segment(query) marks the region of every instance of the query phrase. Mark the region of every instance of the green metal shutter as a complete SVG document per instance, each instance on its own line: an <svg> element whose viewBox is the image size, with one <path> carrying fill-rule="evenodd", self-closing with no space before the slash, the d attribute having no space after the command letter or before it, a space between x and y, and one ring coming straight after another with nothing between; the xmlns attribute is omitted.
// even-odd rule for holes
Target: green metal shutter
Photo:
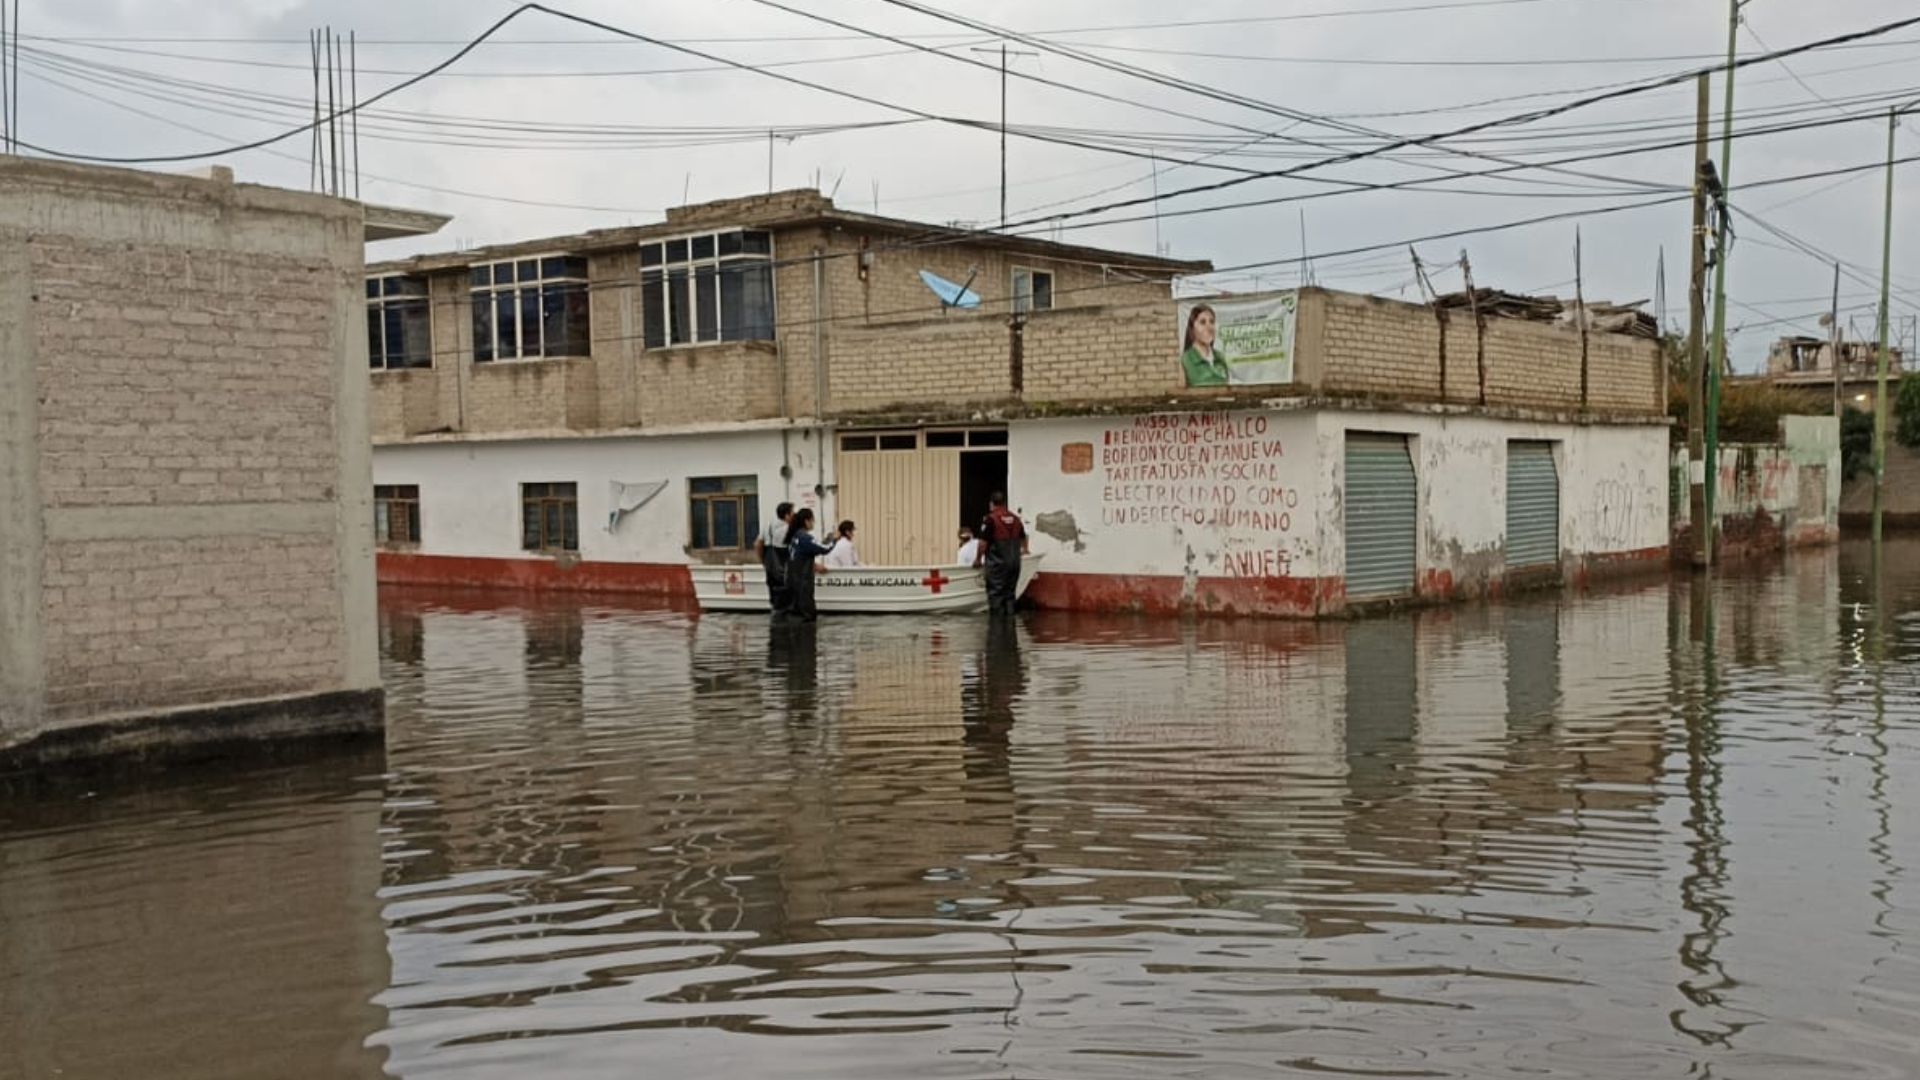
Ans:
<svg viewBox="0 0 1920 1080"><path fill-rule="evenodd" d="M1347 433L1345 447L1345 492L1346 592L1350 598L1362 599L1411 594L1415 583L1418 501L1416 477L1405 436Z"/></svg>
<svg viewBox="0 0 1920 1080"><path fill-rule="evenodd" d="M1557 564L1559 556L1559 481L1550 442L1528 441L1510 441L1508 447L1506 520L1507 524L1506 562L1510 569L1549 567Z"/></svg>

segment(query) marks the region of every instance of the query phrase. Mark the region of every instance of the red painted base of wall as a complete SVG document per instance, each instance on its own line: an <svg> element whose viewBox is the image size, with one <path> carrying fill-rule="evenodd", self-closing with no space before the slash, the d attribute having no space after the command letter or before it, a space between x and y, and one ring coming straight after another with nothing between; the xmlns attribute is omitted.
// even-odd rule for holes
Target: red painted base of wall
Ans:
<svg viewBox="0 0 1920 1080"><path fill-rule="evenodd" d="M1157 575L1078 574L1044 572L1036 576L1025 595L1034 606L1044 609L1104 612L1126 612L1169 617L1186 613L1234 616L1311 617L1339 607L1345 590L1340 579L1203 577L1196 580L1191 598L1186 597L1183 578Z"/></svg>
<svg viewBox="0 0 1920 1080"><path fill-rule="evenodd" d="M681 565L579 561L568 563L549 558L487 558L447 556L394 552L377 553L377 580L382 584L418 586L503 588L535 590L640 594L671 597L691 597L693 588L687 567Z"/></svg>
<svg viewBox="0 0 1920 1080"><path fill-rule="evenodd" d="M1642 574L1664 573L1673 557L1669 547L1655 547L1622 552L1589 554L1581 558L1569 575L1569 580L1577 587L1584 588L1592 582L1599 580L1617 579Z"/></svg>
<svg viewBox="0 0 1920 1080"><path fill-rule="evenodd" d="M1186 614L1295 618L1337 615L1348 611L1343 578L1197 578L1189 598L1182 577L1155 575L1085 574L1042 572L1031 583L1026 599L1035 607L1048 610L1174 616ZM380 552L377 557L378 581L384 585L635 594L690 599L693 589L687 567L679 565L595 562L568 563L545 558L483 558ZM1566 579L1579 588L1592 581L1662 570L1670 557L1666 547L1588 556L1567 568ZM1450 570L1432 570L1422 573L1414 599L1397 603L1434 604L1508 592L1502 581L1464 588Z"/></svg>

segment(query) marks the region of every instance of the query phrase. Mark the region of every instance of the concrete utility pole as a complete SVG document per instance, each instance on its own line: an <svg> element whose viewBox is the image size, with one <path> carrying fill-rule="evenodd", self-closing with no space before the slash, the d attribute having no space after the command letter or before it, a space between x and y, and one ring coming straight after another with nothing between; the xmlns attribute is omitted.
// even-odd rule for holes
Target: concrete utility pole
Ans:
<svg viewBox="0 0 1920 1080"><path fill-rule="evenodd" d="M1838 320L1841 265L1836 261L1834 269L1833 302L1829 317L1830 335L1830 361L1833 372L1833 402L1834 414L1837 421L1844 421L1844 391L1843 364L1841 358L1842 335Z"/></svg>
<svg viewBox="0 0 1920 1080"><path fill-rule="evenodd" d="M1920 98L1889 109L1885 202L1883 221L1883 262L1878 314L1878 351L1873 441L1873 484L1871 537L1876 547L1882 541L1887 418L1891 405L1887 391L1889 363L1889 321L1892 221L1895 175L1895 147L1899 121L1902 114L1920 106Z"/></svg>
<svg viewBox="0 0 1920 1080"><path fill-rule="evenodd" d="M1007 224L1007 84L1009 56L1039 56L1037 52L1008 49L1004 41L996 48L973 48L972 52L998 53L1000 58L1000 102L1001 106L1000 127L1000 225L1003 230Z"/></svg>
<svg viewBox="0 0 1920 1080"><path fill-rule="evenodd" d="M1706 359L1704 346L1707 221L1708 195L1705 180L1709 165L1710 75L1703 73L1697 79L1697 113L1695 165L1693 179L1693 207L1687 355L1690 369L1688 379L1689 514L1695 537L1692 555L1695 566L1706 566L1706 545L1700 540L1706 520L1704 446L1704 412Z"/></svg>
<svg viewBox="0 0 1920 1080"><path fill-rule="evenodd" d="M1721 371L1726 362L1726 317L1727 237L1729 226L1728 197L1731 191L1731 162L1735 69L1739 15L1743 0L1730 0L1727 64L1725 78L1721 157L1718 180L1722 192L1716 231L1714 302L1711 356L1706 376L1705 441L1704 515L1701 533L1707 550L1706 563L1711 565L1717 532L1715 518L1718 465L1718 421Z"/></svg>

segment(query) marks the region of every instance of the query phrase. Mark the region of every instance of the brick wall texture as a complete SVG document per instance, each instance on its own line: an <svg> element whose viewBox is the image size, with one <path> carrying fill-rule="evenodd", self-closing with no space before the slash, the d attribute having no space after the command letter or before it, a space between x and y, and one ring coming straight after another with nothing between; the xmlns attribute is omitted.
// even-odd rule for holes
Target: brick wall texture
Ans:
<svg viewBox="0 0 1920 1080"><path fill-rule="evenodd" d="M1318 322L1320 328L1301 349L1302 367L1316 373L1319 389L1330 394L1392 397L1428 401L1441 400L1441 324L1430 307L1371 297L1315 291L1302 303L1302 327ZM1466 404L1479 404L1480 354L1484 349L1487 405L1573 411L1581 408L1581 340L1577 329L1510 319L1488 319L1481 341L1470 313L1454 310L1447 315L1445 346L1445 401ZM1664 410L1664 382L1657 345L1652 341L1608 333L1590 333L1587 346L1587 408L1597 412L1648 414Z"/></svg>
<svg viewBox="0 0 1920 1080"><path fill-rule="evenodd" d="M1020 254L979 243L905 247L899 234L811 224L775 227L775 343L725 343L647 350L637 245L590 251L592 375L554 374L543 369L579 366L576 360L473 364L466 270L444 267L431 271L433 370L373 373L372 427L375 437L388 440L446 432L491 433L671 427L818 415L822 405L815 353L823 350L830 360L824 407L829 414L899 401L1006 398L1006 384L972 368L974 358L1007 366L1015 268L1052 273L1054 312L1036 315L1028 327L1046 323L1045 339L1059 337L1049 320L1077 310L1122 311L1126 305L1165 302L1168 285L1085 262ZM816 195L784 192L767 197L676 209L668 217L673 230L722 229L818 210L828 205ZM923 269L971 287L984 301L977 310L945 312L918 275ZM887 342L900 342L901 355L888 356Z"/></svg>
<svg viewBox="0 0 1920 1080"><path fill-rule="evenodd" d="M206 537L166 540L49 542L43 577L49 716L53 720L290 694L337 687L342 677L343 632L336 595L334 545L331 533L322 537Z"/></svg>
<svg viewBox="0 0 1920 1080"><path fill-rule="evenodd" d="M1178 359L1178 318L1166 281L1066 257L1041 257L980 242L912 245L901 234L849 224L774 225L776 341L646 350L636 239L592 252L593 370L581 377L571 361L472 365L463 268L441 269L434 280L436 372L376 376L375 434L389 438L445 429L477 433L669 427L819 415L840 416L934 406L1017 403L1061 408L1203 394L1186 389ZM1491 318L1479 335L1469 314L1454 311L1444 333L1432 309L1396 301L1309 289L1301 298L1295 392L1480 405L1480 357L1485 357L1485 405L1637 415L1663 411L1664 381L1654 343L1613 334L1592 333L1587 346L1587 390L1582 401L1580 335L1563 327ZM831 204L811 192L783 192L671 211L670 232L746 226L822 211ZM1053 310L1012 317L1013 274L1021 267L1053 275ZM971 287L983 300L978 309L944 311L918 275L923 269ZM827 361L824 381L815 364L822 351Z"/></svg>
<svg viewBox="0 0 1920 1080"><path fill-rule="evenodd" d="M52 722L274 695L340 691L355 664L348 652L341 529L341 366L357 356L364 371L364 326L360 322L362 225L357 208L320 198L165 177L49 166L50 181L25 165L0 178L0 195L36 228L0 228L0 243L25 249L26 281L0 282L29 295L28 352L0 359L30 372L35 387L42 582L35 632L43 647L41 705Z"/></svg>
<svg viewBox="0 0 1920 1080"><path fill-rule="evenodd" d="M345 277L323 265L231 252L155 249L129 253L124 244L91 244L64 237L38 237L29 242L36 296L42 497L48 508L330 500L337 467L333 435L334 299Z"/></svg>

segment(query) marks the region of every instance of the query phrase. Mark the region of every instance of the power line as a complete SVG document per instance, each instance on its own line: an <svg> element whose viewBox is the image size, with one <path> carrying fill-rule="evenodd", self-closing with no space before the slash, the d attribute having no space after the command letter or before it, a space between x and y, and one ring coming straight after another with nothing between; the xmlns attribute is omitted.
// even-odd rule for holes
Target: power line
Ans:
<svg viewBox="0 0 1920 1080"><path fill-rule="evenodd" d="M1292 14L1048 29L1032 32L1040 36L1065 36L1148 30L1174 30L1390 15L1562 2L1566 0L1436 0L1424 3L1370 8L1342 8ZM68 37L41 39L80 42L281 45L305 44L304 39L205 37ZM683 44L782 44L856 40L864 35L713 36L676 39ZM489 42L493 46L554 46L605 45L618 43L573 39L524 39ZM444 46L464 44L458 39L370 39L361 43L386 46ZM957 34L921 35L926 40L958 38ZM1590 4L1595 0L1572 0L1577 3ZM1651 0L1622 0L1637 3Z"/></svg>
<svg viewBox="0 0 1920 1080"><path fill-rule="evenodd" d="M783 74L760 69L752 65L661 42L668 47L707 59L716 60L776 79L924 119L935 120L976 130L990 130L993 126L977 121L942 116ZM210 154L174 155L151 158L114 157L64 154L31 147L42 152L85 160L124 164L188 160L257 148L312 129L314 124L309 122L281 136L257 141ZM1056 144L1158 160L1158 155L1021 130L1022 137ZM528 10L535 10L616 34L658 43L656 39L594 20L553 10L538 4L525 4L508 18ZM428 72L390 88L364 103L348 106L349 110L360 109L426 77L454 62L476 45L477 41ZM1317 182L1362 189L1369 187L1358 182L1324 178L1310 178ZM1206 167L1247 175L1253 170L1207 163ZM502 27L504 21L493 24L478 40L484 40Z"/></svg>
<svg viewBox="0 0 1920 1080"><path fill-rule="evenodd" d="M1177 190L1162 197L1170 198L1224 189L1255 180L1290 176L1309 169L1369 158L1393 150L1508 126L1516 126L1674 84L1694 77L1694 73L1684 73L1516 115L1482 122L1449 131L1402 139L1378 147L1346 153L1327 160ZM634 39L660 43L656 39L595 20L530 3L522 5L490 26L485 32L444 61L349 108L361 109L433 76L464 57L514 19L529 11L540 11L555 17ZM1745 67L1803 53L1873 38L1920 22L1920 17L1912 17L1766 54L1733 61L1732 68ZM64 154L38 146L28 146L36 152L92 160L106 160L127 164L187 161L267 146L313 129L310 122L271 137L211 152L136 158L105 158L101 156ZM1142 204L1155 199L1129 199L1094 207L1057 213L1018 223L1014 227L1057 223ZM771 77L897 110L902 108L849 92L816 86L791 76L768 72ZM726 60L748 71L753 66ZM710 60L720 58L694 53Z"/></svg>
<svg viewBox="0 0 1920 1080"><path fill-rule="evenodd" d="M1227 91L1189 79L1180 79L1155 71L1084 54L1073 49L981 21L944 12L913 0L879 0L884 3L983 33L1048 51L1107 71L1120 73L1154 84L1294 121L1384 140L1389 144L1367 156L1386 156L1392 150L1408 144L1398 136ZM1462 156L1511 164L1491 155L1445 146L1445 151ZM1627 186L1654 187L1629 179L1575 173L1581 176ZM760 3L774 6L774 0L756 0ZM1311 142L1294 136L1290 141Z"/></svg>
<svg viewBox="0 0 1920 1080"><path fill-rule="evenodd" d="M1378 253L1403 251L1410 245L1416 246L1522 229L1538 225L1619 214L1681 203L1691 198L1691 191L1594 208L1579 209L1439 232L1307 254L1298 253L1218 267L1194 278L1230 277L1251 271L1296 268L1304 257L1317 265ZM849 322L870 323L875 320L924 314L935 302L888 310L782 321L783 326L798 327ZM1885 160L1813 172L1782 176L1749 183L1744 188L1764 188L1827 178L1839 174L1884 169ZM908 250L957 243L1003 239L993 233L975 233L868 248L873 252ZM1117 280L1082 286L1056 288L1055 297L1137 286L1136 280ZM817 259L851 257L831 252L816 256L811 255L771 260L768 265L775 268L809 265ZM643 287L636 280L588 284L589 291L628 291ZM1011 291L1003 295L983 296L983 303L994 305L1012 300ZM644 332L599 340L641 340ZM450 307L463 306L464 300L430 301ZM1920 154L1895 160L1895 165L1920 161ZM436 355L455 355L454 350L436 350ZM478 253L475 262L487 261L487 256ZM404 260L389 265L404 266Z"/></svg>
<svg viewBox="0 0 1920 1080"><path fill-rule="evenodd" d="M1585 108L1693 80L1703 72L1684 72L1530 111L1476 123L1433 134L1404 139L1384 147L1353 152L1319 162L1178 189L1146 198L1133 198L1014 223L1013 227L1052 223L1184 196L1222 190L1258 180L1289 177L1315 167L1365 159L1387 150L1419 145L1505 127L1519 126ZM1737 59L1706 71L1746 67L1854 41L1860 41L1920 23L1920 15L1757 56Z"/></svg>

